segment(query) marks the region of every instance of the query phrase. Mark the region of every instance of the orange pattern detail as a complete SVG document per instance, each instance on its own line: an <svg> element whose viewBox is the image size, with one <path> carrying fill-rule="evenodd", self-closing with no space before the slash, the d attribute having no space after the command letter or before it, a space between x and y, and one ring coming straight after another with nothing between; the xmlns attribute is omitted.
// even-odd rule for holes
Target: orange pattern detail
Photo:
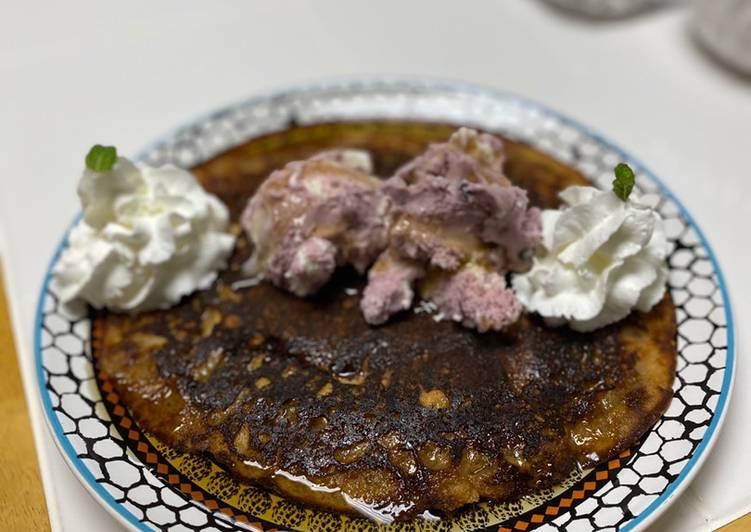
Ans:
<svg viewBox="0 0 751 532"><path fill-rule="evenodd" d="M120 404L120 397L115 391L107 373L100 371L98 375L101 390L108 393L105 398L112 406L112 413L120 419L119 425L128 430L127 437L137 443L136 448L140 453L145 454L146 463L156 464L156 469L159 474L167 476L167 480L170 484L178 486L181 491L196 501L201 502L208 508L213 511L217 509L227 516L232 517L238 521L248 525L250 529L256 532L264 532L263 525L259 522L250 523L249 517L241 513L236 513L232 507L222 505L217 500L207 499L202 491L193 491L191 483L180 482L181 476L173 473L168 474L169 468L167 464L160 461L160 455L149 451L150 447L147 441L141 440L141 433L135 429L133 420L125 415L127 410ZM92 342L96 343L98 339L94 338ZM270 532L277 529L271 529Z"/></svg>
<svg viewBox="0 0 751 532"><path fill-rule="evenodd" d="M107 393L106 400L113 405L113 413L120 418L120 426L128 430L127 437L137 442L137 450L144 454L147 462L156 465L157 472L163 475L167 475L169 471L168 465L160 461L160 456L153 452L149 452L150 447L147 442L140 441L140 432L130 428L134 424L132 420L125 416L126 411L120 403L120 397L113 391L113 387L106 373L100 371L101 389ZM196 501L201 502L212 511L216 510L245 524L252 530L259 532L264 532L263 525L259 522L251 522L246 514L236 513L232 507L221 505L216 499L207 499L201 491L193 491L191 483L180 483L181 475L171 473L166 477L170 484L177 485L181 491ZM584 499L587 491L594 491L597 487L597 483L593 481L586 481L581 489L572 491L571 498L561 498L558 505L550 505L545 508L544 515L536 513L531 515L529 522L517 519L513 529L502 526L497 529L498 532L514 532L514 530L526 531L531 524L539 524L545 521L545 516L553 517L559 514L561 509L570 508L574 500ZM607 469L612 470L619 468L622 464L621 459L631 456L631 450L625 450L619 454L619 458L607 461ZM607 470L599 470L594 475L596 481L605 481L609 475ZM271 528L267 532L278 532L277 528Z"/></svg>

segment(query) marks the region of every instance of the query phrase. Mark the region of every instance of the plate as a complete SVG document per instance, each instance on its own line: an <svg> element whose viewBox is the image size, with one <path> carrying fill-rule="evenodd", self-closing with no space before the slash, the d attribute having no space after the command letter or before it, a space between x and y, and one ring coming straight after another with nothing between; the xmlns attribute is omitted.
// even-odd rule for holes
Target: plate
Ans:
<svg viewBox="0 0 751 532"><path fill-rule="evenodd" d="M720 428L732 389L735 354L732 316L725 282L707 239L677 198L641 163L594 131L544 106L510 94L454 82L397 78L336 81L277 91L243 101L197 119L167 135L145 149L137 159L154 164L171 162L188 168L241 143L297 125L315 126L312 131L325 131L326 124L370 120L445 123L477 127L527 143L578 170L601 187L610 187L613 166L624 160L636 170L639 192L663 215L671 248L669 285L676 307L678 327L678 361L673 400L663 417L634 447L592 470L578 472L560 486L515 503L474 505L448 521L393 524L384 528L432 530L640 530L655 519L689 483L708 454ZM205 457L179 454L138 429L104 374L98 373L90 355L91 322L86 307L62 306L50 285L50 273L66 243L67 234L57 247L42 285L35 325L35 359L39 388L46 418L58 447L80 481L114 516L131 529L206 530L248 529L369 530L376 526L369 521L320 512L291 503L261 489L239 483Z"/></svg>

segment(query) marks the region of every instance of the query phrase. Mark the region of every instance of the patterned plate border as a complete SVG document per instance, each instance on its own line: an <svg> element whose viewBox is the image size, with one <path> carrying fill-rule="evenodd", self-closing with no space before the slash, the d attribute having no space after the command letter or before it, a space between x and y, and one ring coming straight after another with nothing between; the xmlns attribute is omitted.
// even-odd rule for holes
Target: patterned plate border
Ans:
<svg viewBox="0 0 751 532"><path fill-rule="evenodd" d="M279 525L257 517L222 500L195 483L190 477L172 465L168 457L164 456L153 444L148 435L144 433L133 419L114 391L114 386L105 372L100 371L97 375L97 380L113 422L118 426L124 439L128 438L130 448L138 458L156 472L156 476L185 494L186 498L198 502L212 510L218 511L261 532L275 530ZM632 454L630 450L624 450L616 457L599 465L571 486L534 508L517 514L503 526L496 526L498 532L524 531L530 527L554 520L559 513L564 512L577 502L600 490L610 481L615 481L617 475ZM293 526L302 520L295 517L289 517L279 524ZM290 512L299 516L298 512Z"/></svg>
<svg viewBox="0 0 751 532"><path fill-rule="evenodd" d="M620 160L628 161L642 177L642 193L653 198L657 208L675 221L670 286L679 308L679 362L673 402L667 412L632 455L615 482L609 482L595 494L600 502L609 499L617 506L631 496L626 514L602 513L607 518L601 522L583 507L588 498L545 527L551 531L578 523L582 530L637 530L649 525L688 484L707 456L722 423L733 385L735 356L733 320L728 291L718 263L702 231L679 200L641 163L596 132L549 108L514 95L462 83L420 79L382 78L339 80L269 93L203 116L163 137L143 151L138 158L152 162L171 161L188 167L256 135L282 129L292 122L304 124L346 119L387 118L441 120L502 132L531 144L575 166L602 186L611 175L592 162L595 158L608 166ZM50 272L67 241L67 233L55 252L43 282L34 327L35 361L41 398L47 421L63 456L85 486L119 520L132 528L149 530L175 523L179 529L225 530L243 525L182 495L153 475L137 456L124 445L103 404L89 353L89 322L85 309L61 309L49 286ZM665 446L671 445L673 459L665 460ZM665 468L671 478L650 476ZM644 478L659 482L651 487L642 486ZM695 429L685 438L687 419ZM691 294L693 282L702 296ZM702 302L712 307L704 312L699 309Z"/></svg>

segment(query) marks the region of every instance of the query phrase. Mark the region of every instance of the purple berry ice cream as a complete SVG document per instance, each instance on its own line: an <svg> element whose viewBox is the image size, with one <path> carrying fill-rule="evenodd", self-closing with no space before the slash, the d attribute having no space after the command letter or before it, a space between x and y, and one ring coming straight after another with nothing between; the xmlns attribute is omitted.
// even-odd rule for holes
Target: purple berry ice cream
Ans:
<svg viewBox="0 0 751 532"><path fill-rule="evenodd" d="M473 263L467 263L458 270L453 272L437 271L428 277L421 289L422 294L427 295L445 317L461 323L466 327L475 328L482 332L501 329L515 322L522 312L522 305L507 286L504 275L500 273Z"/></svg>
<svg viewBox="0 0 751 532"><path fill-rule="evenodd" d="M446 143L430 145L426 152L399 169L393 177L383 181L373 176L368 154L355 150L336 150L321 153L305 161L294 162L271 174L248 204L241 221L255 249L246 269L299 296L312 295L328 281L338 265L350 264L363 274L372 265L360 307L367 322L378 325L411 306L416 294L434 303L441 315L483 332L503 329L517 320L523 308L506 285L505 273L528 270L535 246L541 236L540 210L530 207L525 190L512 185L503 173L504 147L499 138L462 127Z"/></svg>
<svg viewBox="0 0 751 532"><path fill-rule="evenodd" d="M263 276L274 284L302 297L314 294L328 281L337 266L350 264L363 274L386 245L388 199L380 192L381 180L370 175L371 163L368 153L356 150L332 150L317 155L307 160L293 162L272 173L249 202L241 218L241 224L255 247L251 258L245 266L248 273Z"/></svg>
<svg viewBox="0 0 751 532"><path fill-rule="evenodd" d="M462 128L452 135L447 143L431 145L426 152L403 167L384 184L383 192L391 200L391 221L388 250L383 253L371 270L361 306L366 321L373 324L384 323L390 315L411 305L413 296L412 286L417 280L420 295L436 304L440 314L481 331L503 329L518 319L522 308L505 282L505 272L524 271L530 266L534 247L541 235L540 212L535 208L529 208L526 191L512 185L503 173L504 151L501 140L493 136Z"/></svg>
<svg viewBox="0 0 751 532"><path fill-rule="evenodd" d="M400 257L390 250L386 250L371 269L368 278L368 284L360 304L364 316L367 322L374 325L385 323L391 316L401 311L409 309L412 304L414 297L413 286L416 280L425 277L426 269L416 261Z"/></svg>

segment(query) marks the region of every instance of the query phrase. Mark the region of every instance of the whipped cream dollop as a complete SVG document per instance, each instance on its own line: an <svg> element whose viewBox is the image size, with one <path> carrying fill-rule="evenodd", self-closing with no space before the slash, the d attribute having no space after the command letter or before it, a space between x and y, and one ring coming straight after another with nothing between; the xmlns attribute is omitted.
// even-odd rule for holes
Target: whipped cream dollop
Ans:
<svg viewBox="0 0 751 532"><path fill-rule="evenodd" d="M529 272L515 275L512 284L517 297L527 309L538 313L553 325L567 323L574 331L590 331L623 319L634 309L646 312L663 298L668 273L666 262L668 248L662 220L654 210L640 202L635 192L624 202L612 191L603 191L590 187L572 186L559 194L565 205L560 210L546 210L542 212L543 237L540 249Z"/></svg>
<svg viewBox="0 0 751 532"><path fill-rule="evenodd" d="M157 168L143 165L139 166L120 156L110 171L96 172L87 168L80 179L78 193L83 209L83 216L70 233L68 243L53 271L52 286L64 302L80 298L97 308L105 307L117 311L135 312L171 306L186 295L209 286L216 278L218 270L226 266L226 261L234 246L235 237L228 232L228 210L217 197L207 193L190 172L170 165Z"/></svg>

